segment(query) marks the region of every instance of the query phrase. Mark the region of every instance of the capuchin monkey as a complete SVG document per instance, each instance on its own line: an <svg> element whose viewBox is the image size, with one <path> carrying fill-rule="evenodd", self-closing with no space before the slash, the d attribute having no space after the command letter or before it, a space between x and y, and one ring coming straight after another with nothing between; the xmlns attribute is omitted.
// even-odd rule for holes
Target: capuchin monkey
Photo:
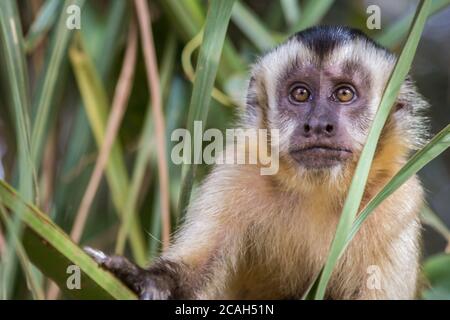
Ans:
<svg viewBox="0 0 450 320"><path fill-rule="evenodd" d="M106 255L100 251L88 248L87 252L104 268L112 272L142 299L301 299L325 263L357 163L396 59L394 55L358 30L345 27L319 26L297 33L259 59L252 69L245 108L241 118L242 128L279 129L279 171L273 175L261 175L259 164L216 165L200 187L170 248L147 269L140 268L123 257ZM414 176L376 208L363 225L337 264L326 291L326 299L412 299L417 296L420 250L420 229L419 212L423 203L424 193L418 178ZM422 146L427 137L426 120L421 114L429 105L417 91L411 79L406 77L379 140L360 209L391 179L406 162L410 152Z"/></svg>

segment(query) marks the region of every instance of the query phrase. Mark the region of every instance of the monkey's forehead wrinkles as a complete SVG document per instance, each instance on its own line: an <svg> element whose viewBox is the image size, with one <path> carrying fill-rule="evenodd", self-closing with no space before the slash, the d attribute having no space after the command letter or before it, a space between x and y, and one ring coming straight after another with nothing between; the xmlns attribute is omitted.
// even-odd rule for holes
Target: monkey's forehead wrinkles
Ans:
<svg viewBox="0 0 450 320"><path fill-rule="evenodd" d="M343 27L322 26L311 28L296 34L261 58L255 65L251 74L255 77L260 77L267 85L273 81L286 79L286 74L304 72L302 73L325 71L333 73L352 75L356 74L362 79L367 79L371 74L373 82L382 83L390 72L395 62L395 56L386 49L377 44L359 30Z"/></svg>
<svg viewBox="0 0 450 320"><path fill-rule="evenodd" d="M388 53L388 50L375 42L366 35L360 30L352 28L340 26L316 26L297 33L290 38L294 39L308 47L317 56L321 59L333 52L333 50L337 47L357 42L362 42L373 48L375 50L379 50Z"/></svg>
<svg viewBox="0 0 450 320"><path fill-rule="evenodd" d="M285 63L285 67L301 68L305 69L312 68L322 70L338 70L345 69L348 71L355 71L361 68L365 68L369 64L384 63L391 64L395 59L394 55L383 49L373 46L373 44L364 40L356 39L351 42L341 42L328 46L326 52L323 45L319 48L310 46L302 42L287 43L285 48L275 51L276 56L270 60L278 59Z"/></svg>
<svg viewBox="0 0 450 320"><path fill-rule="evenodd" d="M371 75L371 71L365 63L359 59L350 58L344 59L338 63L334 62L325 61L319 65L313 63L303 64L293 63L288 65L280 72L276 76L277 84L284 84L287 82L297 81L316 82L320 83L323 77L329 80L340 82L349 82L355 85L362 85L368 88L374 79Z"/></svg>

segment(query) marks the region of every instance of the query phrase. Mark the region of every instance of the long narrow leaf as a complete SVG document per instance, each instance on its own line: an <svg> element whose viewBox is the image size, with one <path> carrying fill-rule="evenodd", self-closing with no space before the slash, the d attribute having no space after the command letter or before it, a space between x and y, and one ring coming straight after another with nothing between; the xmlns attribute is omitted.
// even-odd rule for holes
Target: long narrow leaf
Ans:
<svg viewBox="0 0 450 320"><path fill-rule="evenodd" d="M39 300L44 300L44 293L42 288L31 270L31 266L29 260L27 256L24 248L20 240L14 232L14 225L10 218L7 216L5 208L0 204L0 220L3 220L4 224L9 232L14 242L13 246L10 246L10 249L15 248L16 253L21 265L25 275L28 286L32 294L34 299Z"/></svg>
<svg viewBox="0 0 450 320"><path fill-rule="evenodd" d="M283 13L285 17L285 19L289 27L291 28L300 20L301 14L301 10L299 5L298 0L280 0L281 5Z"/></svg>
<svg viewBox="0 0 450 320"><path fill-rule="evenodd" d="M151 158L151 151L155 149L150 142L153 140L154 132L151 106L149 106L146 114L143 128L140 136L138 153L137 153L135 166L133 170L130 186L124 210L127 214L122 220L121 226L118 233L115 252L118 254L123 254L131 223L133 218L131 214L137 211L137 202L139 193L145 174L145 170ZM167 88L169 80L173 71L173 62L175 59L176 40L174 36L168 38L168 43L164 51L164 58L162 62L161 73L161 92L164 93ZM169 133L166 128L166 138ZM153 212L154 215L159 215L158 212Z"/></svg>
<svg viewBox="0 0 450 320"><path fill-rule="evenodd" d="M350 232L358 210L362 198L378 140L385 122L402 84L409 70L427 18L431 0L425 0L420 3L408 39L396 64L388 82L370 131L365 145L361 154L342 212L330 250L322 275L321 275L315 296L316 299L323 299L327 284L331 276L332 271L340 256L341 251L345 246L345 242Z"/></svg>
<svg viewBox="0 0 450 320"><path fill-rule="evenodd" d="M319 1L311 0L307 0L302 10L302 14L301 18L292 31L299 31L307 28L319 23L328 11L334 2L334 0L323 0Z"/></svg>
<svg viewBox="0 0 450 320"><path fill-rule="evenodd" d="M31 26L26 37L25 42L26 51L29 52L33 51L40 41L45 35L55 22L57 17L57 13L63 3L59 0L50 0L45 2L39 11L37 17Z"/></svg>
<svg viewBox="0 0 450 320"><path fill-rule="evenodd" d="M17 150L18 158L16 170L18 170L18 184L21 195L28 201L33 201L34 185L34 168L31 157L30 136L29 96L28 77L26 66L22 31L17 8L15 1L10 0L0 1L0 37L2 52L0 56L1 62L5 67L9 94L7 95L10 99L11 112L14 116ZM4 286L8 297L11 293L17 268L14 250L10 250L7 254L6 261L3 265L3 271L7 276ZM8 243L14 244L13 237L21 237L20 213L18 210L18 217L13 220L13 226L11 229Z"/></svg>
<svg viewBox="0 0 450 320"><path fill-rule="evenodd" d="M193 133L194 121L201 121L205 127L211 99L211 94L216 76L219 62L234 2L234 0L218 0L210 3L210 6L206 20L202 45L200 50L196 73L190 105L187 126L188 131ZM183 165L183 175L182 186L179 203L179 213L183 212L189 202L195 173L195 165ZM197 163L199 159L194 159L193 163Z"/></svg>
<svg viewBox="0 0 450 320"><path fill-rule="evenodd" d="M270 33L263 24L253 12L246 6L242 3L237 1L233 8L231 19L240 29L253 43L260 51L265 51L275 46L276 42Z"/></svg>
<svg viewBox="0 0 450 320"><path fill-rule="evenodd" d="M382 32L376 39L381 45L392 48L398 44L404 37L407 34L408 28L413 20L415 14L411 13L398 20L392 25ZM450 0L432 0L431 7L429 11L429 16L433 15L445 8L450 4Z"/></svg>
<svg viewBox="0 0 450 320"><path fill-rule="evenodd" d="M438 233L442 235L447 242L447 245L446 252L450 253L450 231L449 229L439 216L429 207L425 206L422 211L421 214L421 218L423 222L424 223L434 228Z"/></svg>
<svg viewBox="0 0 450 320"><path fill-rule="evenodd" d="M346 246L350 243L351 239L355 236L357 232L361 227L363 223L378 205L382 202L394 192L411 177L427 164L443 152L450 147L450 125L449 125L440 132L424 147L416 153L413 156L372 200L368 203L355 220L346 242Z"/></svg>
<svg viewBox="0 0 450 320"><path fill-rule="evenodd" d="M73 4L81 8L86 0L66 0L56 28L56 33L51 50L46 63L45 74L38 88L38 94L33 107L33 111L35 111L31 141L31 147L32 157L37 169L40 163L40 158L47 128L51 104L53 100L56 86L60 73L64 57L66 56L67 48L74 31L67 28L66 24L67 16L66 9Z"/></svg>
<svg viewBox="0 0 450 320"><path fill-rule="evenodd" d="M70 50L69 54L86 108L87 115L97 143L99 146L103 144L107 117L107 111L109 104L105 89L91 60L83 48L81 39ZM119 215L123 217L125 215L124 208L128 191L129 181L119 142L115 141L111 151L106 170L106 176L111 190L113 203ZM145 247L139 222L133 213L134 217L130 237L133 253L137 263L143 265L146 261Z"/></svg>
<svg viewBox="0 0 450 320"><path fill-rule="evenodd" d="M45 248L45 254L39 256L33 260L39 265L41 265L42 270L46 274L59 284L61 289L65 291L68 295L78 298L96 298L135 299L136 297L130 290L117 279L109 273L101 269L96 262L70 240L70 238L43 213L33 205L22 200L22 197L18 194L5 182L0 179L0 202L12 211L19 207L23 214L21 218L32 231L27 232L26 247L35 249L41 247L37 250L28 250L29 257L38 252L44 252L41 248ZM67 278L71 275L66 272L65 263L60 262L65 259L70 261L69 263L78 267L86 276L81 275L81 290L69 290L67 287ZM56 269L47 269L42 266L54 264L53 258L59 263L53 265Z"/></svg>
<svg viewBox="0 0 450 320"><path fill-rule="evenodd" d="M431 287L423 293L423 298L431 300L450 300L450 254L440 254L432 256L425 261L423 266L424 274L429 282Z"/></svg>
<svg viewBox="0 0 450 320"><path fill-rule="evenodd" d="M177 30L182 36L185 41L188 41L197 35L200 31L205 21L205 17L202 11L198 0L187 0L183 1L175 0L160 0L161 6L169 15L174 17L173 21ZM220 66L218 75L219 81L226 81L231 74L245 70L245 65L230 41L226 40L223 46L223 60ZM233 2L236 0L230 0Z"/></svg>
<svg viewBox="0 0 450 320"><path fill-rule="evenodd" d="M64 187L55 189L55 200L56 204L55 219L61 222L66 221L68 217L72 216L73 212L68 208L68 204L78 204L81 199L81 192L77 192L80 185L83 189L87 181L82 178L69 183L64 180L66 176L77 167L81 160L85 158L92 140L92 136L85 110L81 101L76 103L76 112L74 119L73 128L70 137L71 141L75 141L78 143L72 143L68 145L62 160L62 176L57 180L57 184ZM125 29L125 19L127 2L123 1L114 1L111 8L108 13L108 19L105 25L105 30L101 35L101 41L96 41L92 38L95 33L93 29L83 28L80 31L88 43L92 43L95 46L91 50L94 61L102 80L106 81L113 63L114 58L118 51L117 40ZM103 54L108 51L108 55Z"/></svg>
<svg viewBox="0 0 450 320"><path fill-rule="evenodd" d="M429 162L447 149L450 145L450 125L449 125L439 133L422 149L415 154L388 183L365 207L355 221L349 236L352 239L361 226L363 222L368 216L379 204L396 190L412 176L422 168Z"/></svg>

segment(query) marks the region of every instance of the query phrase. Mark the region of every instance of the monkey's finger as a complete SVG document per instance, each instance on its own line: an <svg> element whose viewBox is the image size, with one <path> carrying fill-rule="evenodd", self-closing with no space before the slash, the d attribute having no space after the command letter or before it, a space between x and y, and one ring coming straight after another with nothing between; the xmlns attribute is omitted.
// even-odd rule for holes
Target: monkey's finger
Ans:
<svg viewBox="0 0 450 320"><path fill-rule="evenodd" d="M105 254L101 251L100 250L91 248L92 247L85 247L83 248L86 253L95 260L98 264L102 264L107 258L106 254Z"/></svg>
<svg viewBox="0 0 450 320"><path fill-rule="evenodd" d="M166 291L160 291L155 288L149 287L150 288L144 290L142 294L140 294L139 299L142 300L168 300L170 295L170 292Z"/></svg>
<svg viewBox="0 0 450 320"><path fill-rule="evenodd" d="M139 299L142 300L155 300L153 299L153 295L152 293L148 291L144 291L144 293L139 296Z"/></svg>
<svg viewBox="0 0 450 320"><path fill-rule="evenodd" d="M168 288L164 288L164 286L158 286L154 278L150 277L146 279L145 284L143 284L141 293L139 295L139 299L142 300L168 300L171 294L170 290Z"/></svg>
<svg viewBox="0 0 450 320"><path fill-rule="evenodd" d="M108 256L99 250L88 247L85 247L84 249L86 253L92 257L101 267L114 274L118 278L126 285L132 290L137 293L142 292L142 284L147 276L146 271L137 266L124 257L120 256Z"/></svg>

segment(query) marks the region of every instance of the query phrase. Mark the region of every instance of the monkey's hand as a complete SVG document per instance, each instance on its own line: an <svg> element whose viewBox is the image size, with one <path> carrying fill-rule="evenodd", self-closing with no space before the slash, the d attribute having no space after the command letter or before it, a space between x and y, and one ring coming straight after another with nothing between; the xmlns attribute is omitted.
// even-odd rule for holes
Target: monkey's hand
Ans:
<svg viewBox="0 0 450 320"><path fill-rule="evenodd" d="M84 247L84 251L89 255L103 268L111 272L112 273L134 292L138 295L139 299L144 300L163 300L174 299L174 293L176 286L176 280L158 267L146 269L141 268L134 264L124 257L120 256L108 256L99 250L88 247Z"/></svg>

